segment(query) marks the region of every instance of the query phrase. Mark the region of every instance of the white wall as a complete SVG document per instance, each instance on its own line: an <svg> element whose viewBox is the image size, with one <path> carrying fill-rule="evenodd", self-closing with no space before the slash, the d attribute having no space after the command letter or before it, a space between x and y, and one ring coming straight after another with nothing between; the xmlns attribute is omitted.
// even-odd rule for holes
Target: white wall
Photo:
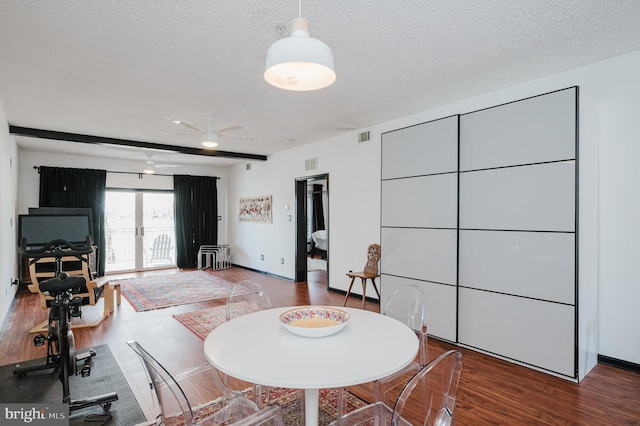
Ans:
<svg viewBox="0 0 640 426"><path fill-rule="evenodd" d="M605 61L388 122L371 127L372 138L371 142L357 143L357 131L312 144L290 149L271 156L267 162L252 162L251 170L246 170L244 163L225 171L210 171L214 175L223 176L222 184L226 184L228 242L237 251L235 263L288 278L294 277L295 223L288 221L284 205L289 204L294 218L295 178L329 173L329 282L331 287L345 289L348 283L344 274L350 269L359 269L366 263L366 246L380 240L380 136L383 132L455 114L467 112L576 85L599 105L600 168L599 354L640 364L640 270L636 267L638 250L636 244L640 237L640 198L635 192L640 180L640 168L635 164L640 156L640 78L640 51ZM56 157L49 154L36 155L20 152L20 212L37 200L37 176L31 166L38 165L85 167L89 164L100 164L109 170L109 162L96 163L85 158ZM253 195L273 195L273 224L238 223L238 198ZM5 158L16 151L5 126L6 118L0 115L0 153ZM0 263L0 279L8 281L13 261L4 255ZM2 199L15 197L15 184L7 184L3 178L0 183ZM7 222L1 217L15 215L14 209L1 202L0 233ZM304 159L318 157L318 170L304 171ZM266 260L260 261L260 254L264 254ZM285 259L284 265L280 265L280 257Z"/></svg>
<svg viewBox="0 0 640 426"><path fill-rule="evenodd" d="M18 205L18 151L14 139L10 136L3 101L0 97L0 253L3 253L0 257L0 329L5 325L17 287L10 285L12 281L18 277L18 273L16 245L16 225Z"/></svg>
<svg viewBox="0 0 640 426"><path fill-rule="evenodd" d="M380 136L383 132L455 114L468 112L576 85L580 86L581 93L595 100L599 109L600 171L600 193L599 354L640 364L640 270L636 267L638 251L635 243L640 240L640 198L636 193L640 177L640 168L636 164L640 155L640 78L640 51L576 69L374 126L370 142L357 144L355 132L312 144L292 149L270 156L267 163L255 165L248 172L243 165L234 168L229 176L230 244L238 248L237 264L292 278L295 237L295 225L285 221L284 204L294 205L294 182L296 178L323 173L329 173L329 283L331 287L345 289L348 283L344 274L350 269L356 269L364 265L367 244L380 241ZM243 195L274 195L274 220L272 225L237 223L237 199ZM311 172L304 172L304 160L318 156L319 169ZM285 265L278 264L281 257L286 259ZM265 261L258 260L260 253L265 255Z"/></svg>
<svg viewBox="0 0 640 426"><path fill-rule="evenodd" d="M369 244L379 242L379 214L380 196L379 185L380 153L377 142L357 143L357 133L353 132L320 142L284 151L270 156L266 163L251 163L251 170L246 170L245 163L234 167L229 174L229 239L236 252L235 263L288 278L294 279L295 233L295 179L329 173L328 192L328 229L330 245L329 280L333 287L346 289L347 279L345 272L362 268L366 262L366 251ZM273 195L273 224L238 222L238 198L253 195ZM305 160L318 157L318 166L317 170L305 171ZM285 205L291 205L291 210L285 211ZM288 221L288 214L292 214L292 222ZM280 262L281 257L285 259L284 266ZM264 254L264 261L260 260L260 254Z"/></svg>

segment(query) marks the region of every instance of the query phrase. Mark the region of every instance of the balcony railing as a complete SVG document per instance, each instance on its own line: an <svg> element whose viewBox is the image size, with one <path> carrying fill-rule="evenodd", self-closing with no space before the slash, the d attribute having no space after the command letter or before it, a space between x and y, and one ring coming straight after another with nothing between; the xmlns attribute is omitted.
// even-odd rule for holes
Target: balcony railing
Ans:
<svg viewBox="0 0 640 426"><path fill-rule="evenodd" d="M136 228L110 228L106 230L106 271L110 272L136 269L136 238L143 238L143 248L142 252L144 269L160 267L175 266L176 262L174 229L170 227L146 227L142 233Z"/></svg>

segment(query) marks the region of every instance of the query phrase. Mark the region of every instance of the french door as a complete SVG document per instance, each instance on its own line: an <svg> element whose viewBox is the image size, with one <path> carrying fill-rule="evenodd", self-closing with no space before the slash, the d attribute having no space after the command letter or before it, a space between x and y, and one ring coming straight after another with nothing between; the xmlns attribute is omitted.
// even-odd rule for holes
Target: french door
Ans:
<svg viewBox="0 0 640 426"><path fill-rule="evenodd" d="M107 190L105 209L106 262L105 272L109 273L125 271L138 271L159 268L172 267L176 265L175 244L174 197L173 192L165 191L151 191Z"/></svg>

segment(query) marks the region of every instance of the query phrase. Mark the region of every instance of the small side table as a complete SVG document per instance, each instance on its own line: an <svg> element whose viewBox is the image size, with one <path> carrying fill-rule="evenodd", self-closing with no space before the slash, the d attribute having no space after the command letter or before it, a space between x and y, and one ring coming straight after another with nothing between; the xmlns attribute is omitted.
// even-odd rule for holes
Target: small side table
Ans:
<svg viewBox="0 0 640 426"><path fill-rule="evenodd" d="M362 309L366 308L365 307L366 295L366 289L367 285L366 280L370 279L379 299L380 299L380 293L374 280L381 275L377 274L374 274L362 272L350 272L345 275L351 278L351 282L347 291L343 305L346 306L347 301L352 289L354 282L356 278L360 278L362 286L363 291L362 300Z"/></svg>

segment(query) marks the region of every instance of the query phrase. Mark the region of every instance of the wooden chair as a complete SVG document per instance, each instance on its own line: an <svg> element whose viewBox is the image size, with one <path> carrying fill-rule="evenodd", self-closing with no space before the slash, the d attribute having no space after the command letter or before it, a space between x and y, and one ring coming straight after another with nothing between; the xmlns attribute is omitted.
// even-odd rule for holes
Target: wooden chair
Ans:
<svg viewBox="0 0 640 426"><path fill-rule="evenodd" d="M109 285L108 281L96 282L92 277L89 269L87 256L66 256L62 258L62 271L71 276L83 276L86 280L86 285L77 292L74 292L74 296L82 298L82 305L94 306L98 304L99 300L103 298L103 311L101 316L85 321L80 319L73 322L72 328L95 327L114 310L113 290ZM41 292L39 287L40 282L56 276L56 257L44 257L29 259L29 268L30 278L32 283L29 287L30 292L39 293L42 308L46 310L49 306L50 302L53 298L47 294ZM32 333L39 333L46 332L48 327L48 320L45 320L30 331Z"/></svg>
<svg viewBox="0 0 640 426"><path fill-rule="evenodd" d="M345 307L352 289L355 279L360 277L361 281L363 294L362 297L362 309L365 308L367 281L367 279L370 279L374 289L377 294L379 300L381 296L377 286L375 280L379 276L378 267L378 262L381 256L381 246L378 244L372 244L368 246L367 262L362 272L355 272L349 271L346 275L351 278L351 281L344 300L343 306Z"/></svg>

